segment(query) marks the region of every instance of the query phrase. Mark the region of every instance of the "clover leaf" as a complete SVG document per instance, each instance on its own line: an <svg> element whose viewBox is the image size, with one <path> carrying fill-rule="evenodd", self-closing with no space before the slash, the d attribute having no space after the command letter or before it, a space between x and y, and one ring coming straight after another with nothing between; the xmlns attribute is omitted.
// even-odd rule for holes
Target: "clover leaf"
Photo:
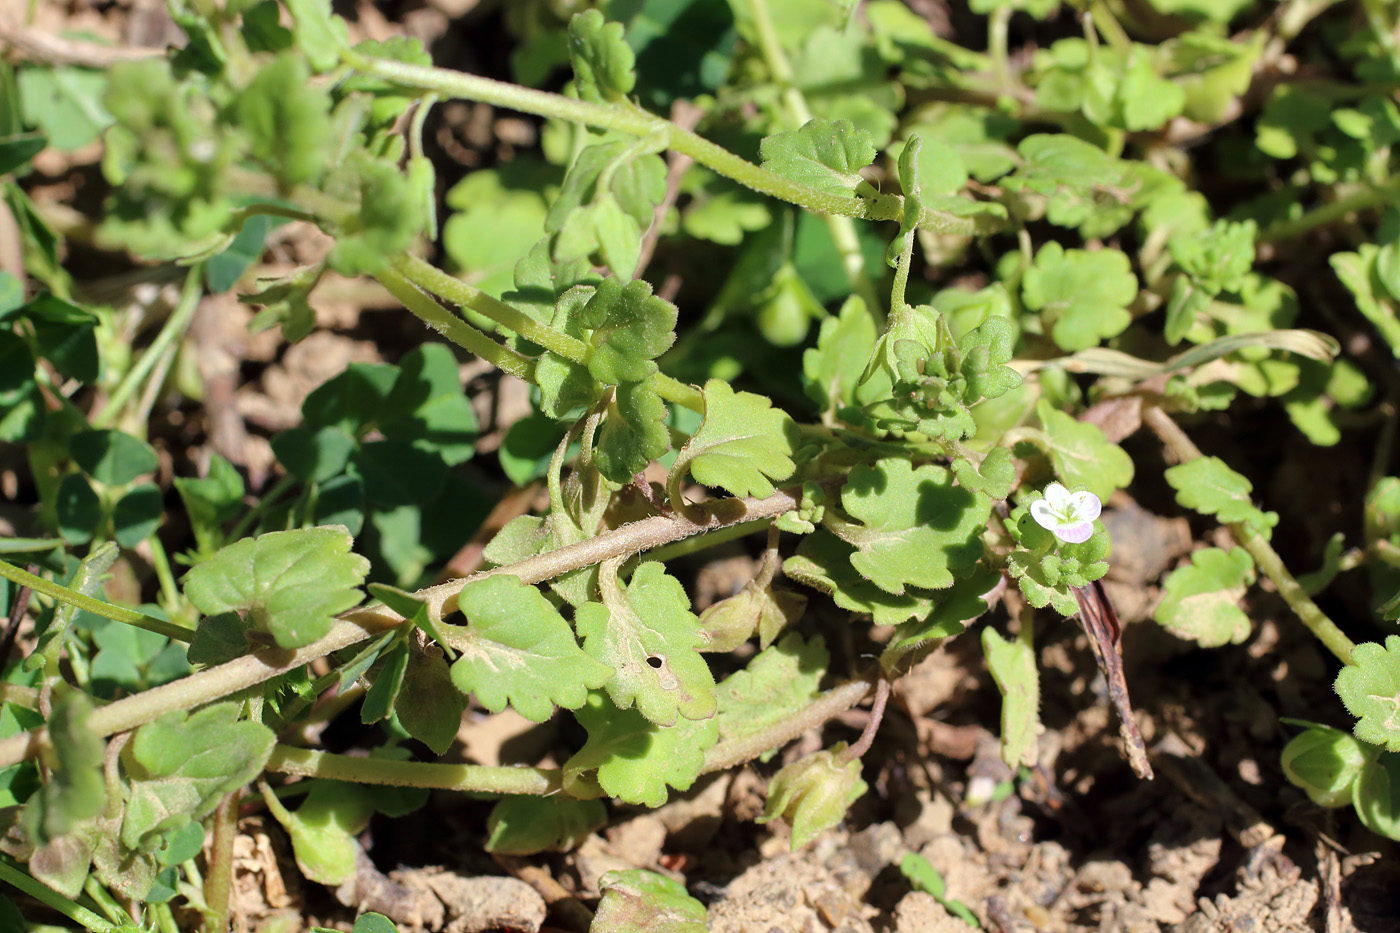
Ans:
<svg viewBox="0 0 1400 933"><path fill-rule="evenodd" d="M689 598L679 581L668 575L660 562L643 562L625 588L617 581L615 568L605 564L599 574L603 603L589 603L577 609L575 627L584 640L584 651L615 670L605 689L619 709L635 707L646 719L663 726L675 725L677 719L704 720L714 715L716 703L714 678L699 651L706 645L698 619L691 611Z"/></svg>
<svg viewBox="0 0 1400 933"><path fill-rule="evenodd" d="M206 616L231 611L240 613L251 630L267 634L281 648L298 648L312 643L329 632L336 615L359 604L364 595L357 589L370 569L368 560L351 552L352 538L343 527L333 526L269 533L239 541L220 550L214 557L192 569L185 579L185 595Z"/></svg>
<svg viewBox="0 0 1400 933"><path fill-rule="evenodd" d="M701 391L706 411L701 426L680 451L671 470L671 487L678 490L680 477L688 470L697 481L707 486L723 488L734 496L766 497L774 492L773 481L781 481L791 476L795 468L792 458L798 443L797 425L785 412L774 408L767 397L745 392L736 392L722 380L710 379Z"/></svg>
<svg viewBox="0 0 1400 933"><path fill-rule="evenodd" d="M461 655L451 667L452 682L464 693L473 693L489 712L500 712L509 704L530 721L543 722L551 716L555 705L575 710L586 701L588 690L602 686L612 674L612 669L579 649L568 624L538 590L509 575L495 575L464 586L457 603L469 623L465 626L443 626L443 638Z"/></svg>
<svg viewBox="0 0 1400 933"><path fill-rule="evenodd" d="M952 585L955 571L972 565L982 553L980 536L990 515L991 499L956 485L952 471L932 464L915 469L906 458L886 458L873 465L861 465L852 470L842 495L843 508L862 524L828 520L828 524L837 535L857 549L850 562L868 579L891 594L902 595L907 585L937 589Z"/></svg>
<svg viewBox="0 0 1400 933"><path fill-rule="evenodd" d="M760 146L763 168L828 194L851 195L861 179L860 170L874 162L876 151L870 132L855 127L849 120L832 121L813 119L797 130L772 135L763 139Z"/></svg>
<svg viewBox="0 0 1400 933"><path fill-rule="evenodd" d="M654 872L640 869L610 870L599 879L599 888L604 892L591 926L614 933L705 933L707 912L704 904L689 895L682 883Z"/></svg>
<svg viewBox="0 0 1400 933"><path fill-rule="evenodd" d="M1352 658L1352 664L1342 668L1335 682L1335 689L1349 712L1359 718L1353 731L1359 739L1384 747L1392 752L1400 751L1400 636L1388 635L1384 645L1368 642L1356 646Z"/></svg>
<svg viewBox="0 0 1400 933"><path fill-rule="evenodd" d="M717 743L719 732L717 719L695 720L682 719L672 726L661 726L645 718L637 709L619 709L602 691L593 691L584 705L573 712L575 717L588 733L588 741L562 765L564 789L578 797L598 796L602 792L626 802L657 808L666 802L669 786L685 792L703 769L705 751Z"/></svg>
<svg viewBox="0 0 1400 933"><path fill-rule="evenodd" d="M1092 252L1074 249L1066 251L1060 244L1051 242L1041 248L1032 266L1026 270L1022 286L1025 305L1029 310L1040 311L1057 345L1067 351L1084 350L1123 332L1132 321L1126 306L1137 296L1138 285L1127 256L1119 250L1105 249Z"/></svg>
<svg viewBox="0 0 1400 933"><path fill-rule="evenodd" d="M1193 553L1190 564L1173 571L1164 582L1164 597L1154 611L1154 619L1180 637L1195 641L1205 647L1217 647L1228 643L1241 644L1249 635L1252 624L1237 603L1254 579L1254 566L1249 554L1239 547L1227 552L1217 548L1208 548Z"/></svg>

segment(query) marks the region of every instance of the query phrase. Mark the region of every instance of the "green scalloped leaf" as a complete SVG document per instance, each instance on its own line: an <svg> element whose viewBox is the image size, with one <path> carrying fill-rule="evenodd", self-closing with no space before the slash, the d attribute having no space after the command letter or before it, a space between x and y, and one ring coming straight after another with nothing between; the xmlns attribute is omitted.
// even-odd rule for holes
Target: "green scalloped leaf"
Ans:
<svg viewBox="0 0 1400 933"><path fill-rule="evenodd" d="M1205 647L1217 647L1228 643L1239 644L1248 638L1251 628L1250 618L1238 607L1239 600L1255 577L1253 561L1242 548L1232 548L1229 552L1216 548L1208 548L1192 553L1191 563L1174 570L1164 581L1164 597L1154 611L1154 619L1180 637L1195 641Z"/></svg>
<svg viewBox="0 0 1400 933"><path fill-rule="evenodd" d="M443 638L461 655L451 667L452 682L464 693L473 693L488 712L500 712L509 704L530 721L543 722L553 714L555 705L575 710L587 700L588 690L603 686L613 674L613 669L580 649L567 622L538 590L509 575L495 575L464 586L457 603L469 623L465 626L443 626Z"/></svg>
<svg viewBox="0 0 1400 933"><path fill-rule="evenodd" d="M599 575L603 603L589 603L576 610L575 625L587 653L616 671L606 684L607 693L621 710L634 706L647 719L661 726L673 726L678 718L701 721L713 716L716 709L715 681L701 653L706 641L683 586L657 562L641 563L624 589L616 578L615 569L605 565Z"/></svg>
<svg viewBox="0 0 1400 933"><path fill-rule="evenodd" d="M605 794L630 803L656 808L667 802L668 786L685 792L703 769L705 752L719 741L718 719L694 720L681 719L673 726L659 726L634 709L619 709L603 692L593 691L584 705L573 713L588 732L588 742L563 764L563 783L566 791L581 798Z"/></svg>
<svg viewBox="0 0 1400 933"><path fill-rule="evenodd" d="M1214 515L1223 523L1246 525L1250 530L1268 540L1279 519L1277 513L1263 511L1254 505L1251 496L1253 488L1249 480L1231 469L1221 459L1212 456L1201 458L1167 469L1164 474L1167 481L1175 490L1178 504L1206 515Z"/></svg>
<svg viewBox="0 0 1400 933"><path fill-rule="evenodd" d="M605 21L603 14L597 10L588 10L574 15L569 24L569 54L575 73L575 86L581 99L597 103L611 103L623 100L632 92L636 82L634 53L624 38L623 23Z"/></svg>
<svg viewBox="0 0 1400 933"><path fill-rule="evenodd" d="M814 118L797 130L775 134L762 139L760 147L763 168L828 194L853 195L857 184L862 180L860 170L871 164L877 155L871 133L855 127L849 120L829 121Z"/></svg>
<svg viewBox="0 0 1400 933"><path fill-rule="evenodd" d="M192 569L183 582L185 594L204 615L238 611L250 629L268 635L282 648L300 648L325 636L337 615L359 604L364 596L358 589L369 569L369 561L350 551L354 540L343 527L331 526L269 533L239 541L220 550L214 557Z"/></svg>
<svg viewBox="0 0 1400 933"><path fill-rule="evenodd" d="M852 470L841 497L845 510L863 524L827 521L836 534L857 549L850 562L866 578L888 592L901 595L909 585L937 589L953 585L954 572L971 566L983 552L980 537L990 516L991 499L958 486L950 469L928 464L915 469L906 458L886 458L873 465L861 465Z"/></svg>
<svg viewBox="0 0 1400 933"><path fill-rule="evenodd" d="M675 478L687 469L700 484L721 488L736 496L766 497L774 493L773 482L788 479L796 468L792 458L799 441L797 425L785 412L774 408L767 397L745 392L736 392L725 382L711 378L702 389L705 407L704 421L680 452L672 469Z"/></svg>
<svg viewBox="0 0 1400 933"><path fill-rule="evenodd" d="M982 643L988 667L1003 698L1001 722L1001 747L1003 760L1012 768L1022 765L1034 766L1038 761L1037 738L1045 730L1039 719L1038 710L1040 699L1038 671L1033 647L1019 640L1006 641L992 627L982 629Z"/></svg>
<svg viewBox="0 0 1400 933"><path fill-rule="evenodd" d="M1335 682L1335 689L1350 713L1358 718L1354 731L1357 738L1383 747L1392 752L1400 751L1400 636L1388 635L1384 644L1368 643L1357 645L1352 657L1352 664L1342 668Z"/></svg>
<svg viewBox="0 0 1400 933"><path fill-rule="evenodd" d="M1068 488L1083 486L1103 500L1107 500L1115 490L1130 485L1134 474L1134 465L1130 456L1118 445L1108 440L1101 428L1094 424L1079 421L1067 413L1057 410L1043 398L1035 409L1050 446L1048 454L1057 474Z"/></svg>

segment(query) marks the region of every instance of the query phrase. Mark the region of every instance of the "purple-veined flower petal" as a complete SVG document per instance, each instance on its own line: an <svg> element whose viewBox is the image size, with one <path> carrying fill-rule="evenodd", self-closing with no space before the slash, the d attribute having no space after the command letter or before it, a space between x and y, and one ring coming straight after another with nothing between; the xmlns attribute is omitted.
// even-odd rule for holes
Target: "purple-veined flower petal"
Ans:
<svg viewBox="0 0 1400 933"><path fill-rule="evenodd" d="M1091 522L1100 516L1102 508L1100 498L1090 492L1082 490L1070 494L1072 514L1078 520Z"/></svg>
<svg viewBox="0 0 1400 933"><path fill-rule="evenodd" d="M1062 526L1052 529L1053 533L1062 540L1071 543L1082 543L1090 538L1093 532L1093 522L1083 522L1066 527Z"/></svg>

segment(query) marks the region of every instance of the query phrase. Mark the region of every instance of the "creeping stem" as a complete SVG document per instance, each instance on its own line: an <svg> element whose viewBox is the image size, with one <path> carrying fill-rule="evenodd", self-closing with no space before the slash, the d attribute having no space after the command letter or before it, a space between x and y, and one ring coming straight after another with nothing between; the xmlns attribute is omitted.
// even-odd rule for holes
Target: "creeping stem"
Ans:
<svg viewBox="0 0 1400 933"><path fill-rule="evenodd" d="M668 149L688 155L699 163L754 190L822 214L833 214L876 220L899 220L902 213L901 199L892 196L870 200L827 193L765 170L692 132L665 119L631 106L605 106L451 70L372 58L347 49L342 56L353 69L408 87L431 91L445 97L478 101L522 112L566 120L641 137L660 136Z"/></svg>
<svg viewBox="0 0 1400 933"><path fill-rule="evenodd" d="M1307 628L1344 664L1351 664L1355 645L1317 605L1288 570L1279 555L1263 537L1243 523L1234 523L1227 526L1237 543L1251 555L1260 571L1272 581L1278 592ZM1204 455L1168 414L1158 407L1149 407L1144 410L1143 419L1158 436L1184 463L1200 458Z"/></svg>

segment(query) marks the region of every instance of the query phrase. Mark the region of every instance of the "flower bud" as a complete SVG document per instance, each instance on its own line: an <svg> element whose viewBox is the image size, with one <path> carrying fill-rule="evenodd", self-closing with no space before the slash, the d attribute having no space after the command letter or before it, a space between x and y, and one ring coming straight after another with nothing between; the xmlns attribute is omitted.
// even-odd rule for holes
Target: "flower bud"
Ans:
<svg viewBox="0 0 1400 933"><path fill-rule="evenodd" d="M859 758L842 764L839 754L847 747L844 742L802 759L782 769L772 780L764 813L757 822L764 823L780 817L792 827L791 849L796 851L842 819L850 805L866 792L867 786L860 776L861 764Z"/></svg>
<svg viewBox="0 0 1400 933"><path fill-rule="evenodd" d="M1314 725L1293 739L1284 748L1281 758L1282 768L1290 782L1303 789L1314 803L1327 807L1340 807L1352 802L1352 787L1369 757L1358 740L1346 732L1320 725Z"/></svg>

